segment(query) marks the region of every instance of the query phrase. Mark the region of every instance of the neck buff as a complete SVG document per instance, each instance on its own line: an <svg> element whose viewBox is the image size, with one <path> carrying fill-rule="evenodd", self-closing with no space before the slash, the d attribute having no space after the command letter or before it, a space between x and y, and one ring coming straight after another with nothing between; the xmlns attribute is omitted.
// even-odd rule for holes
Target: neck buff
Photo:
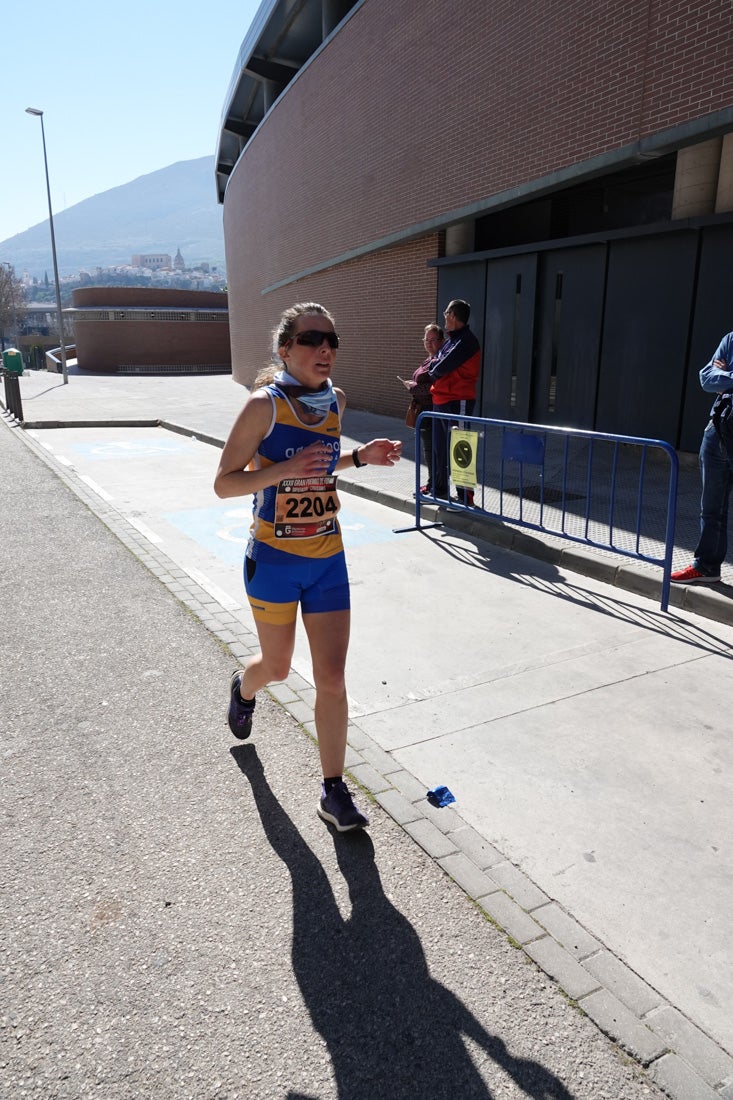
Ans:
<svg viewBox="0 0 733 1100"><path fill-rule="evenodd" d="M321 415L325 414L330 408L335 398L331 381L327 378L316 390L303 386L297 379L286 371L278 371L273 381L282 388L289 398L297 400L312 412Z"/></svg>

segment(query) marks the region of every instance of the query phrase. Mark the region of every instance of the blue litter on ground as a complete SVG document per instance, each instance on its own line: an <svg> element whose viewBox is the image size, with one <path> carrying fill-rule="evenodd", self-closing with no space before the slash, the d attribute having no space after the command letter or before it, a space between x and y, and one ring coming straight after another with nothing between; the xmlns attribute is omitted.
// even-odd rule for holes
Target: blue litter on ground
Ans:
<svg viewBox="0 0 733 1100"><path fill-rule="evenodd" d="M442 808L456 801L455 797L449 789L445 786L438 786L428 791L426 797L430 804L438 808Z"/></svg>

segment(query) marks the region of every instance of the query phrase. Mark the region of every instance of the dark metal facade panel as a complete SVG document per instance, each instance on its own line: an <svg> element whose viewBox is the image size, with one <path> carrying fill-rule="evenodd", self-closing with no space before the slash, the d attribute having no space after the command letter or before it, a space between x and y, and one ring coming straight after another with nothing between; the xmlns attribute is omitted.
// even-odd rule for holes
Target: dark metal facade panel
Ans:
<svg viewBox="0 0 733 1100"><path fill-rule="evenodd" d="M561 249L541 254L539 260L537 315L537 337L530 409L532 421L591 430L594 425L599 373L600 341L605 285L606 245L599 244L577 249Z"/></svg>
<svg viewBox="0 0 733 1100"><path fill-rule="evenodd" d="M497 260L486 265L485 309L483 339L483 376L480 407L480 416L524 421L528 419L532 366L537 266L537 254L524 254Z"/></svg>
<svg viewBox="0 0 733 1100"><path fill-rule="evenodd" d="M695 300L687 361L684 404L680 429L679 449L692 452L697 452L714 397L701 390L698 371L711 359L723 335L733 330L733 296L731 292L730 270L733 253L733 225L703 228L701 238Z"/></svg>
<svg viewBox="0 0 733 1100"><path fill-rule="evenodd" d="M491 259L445 258L438 269L440 311L451 297L465 297L473 302L472 326L482 342L483 364L476 415L660 439L683 451L696 452L713 397L700 390L698 371L711 357L722 336L733 329L728 273L733 242L733 221L710 221L664 233L653 233L533 252L523 250Z"/></svg>
<svg viewBox="0 0 733 1100"><path fill-rule="evenodd" d="M663 439L676 444L680 410L685 387L687 340L693 300L698 235L692 231L615 243L609 254L596 430Z"/></svg>

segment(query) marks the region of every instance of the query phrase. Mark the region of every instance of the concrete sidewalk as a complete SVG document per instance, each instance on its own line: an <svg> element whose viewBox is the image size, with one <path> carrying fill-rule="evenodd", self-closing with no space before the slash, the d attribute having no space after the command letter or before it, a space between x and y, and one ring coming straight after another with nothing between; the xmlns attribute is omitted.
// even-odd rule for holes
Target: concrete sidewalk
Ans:
<svg viewBox="0 0 733 1100"><path fill-rule="evenodd" d="M343 496L354 597L354 627L349 668L352 720L349 763L352 772L409 835L609 1033L675 1097L733 1095L730 905L733 890L731 752L727 715L733 631L686 613L661 614L647 598L487 542L470 531L443 529L396 536L415 479L408 460L395 471L362 469L358 495ZM124 428L121 422L168 421L212 443L225 437L243 396L228 378L118 379L72 376L67 388L51 375L24 376L24 410L36 426L21 435L159 578L241 659L256 646L240 580L241 544L227 561L205 526L216 456L209 446L159 428ZM302 638L289 682L272 690L287 712L310 729L313 692ZM355 441L397 432L397 423L352 412L345 427ZM433 810L425 801L425 789L446 783L459 799L449 810ZM115 423L111 448L99 429L44 428L43 423ZM152 442L143 456L140 433Z"/></svg>

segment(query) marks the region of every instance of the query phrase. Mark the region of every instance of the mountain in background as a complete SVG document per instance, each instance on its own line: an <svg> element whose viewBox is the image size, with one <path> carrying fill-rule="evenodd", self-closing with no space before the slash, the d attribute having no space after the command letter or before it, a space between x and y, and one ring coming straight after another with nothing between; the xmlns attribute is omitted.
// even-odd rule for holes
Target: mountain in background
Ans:
<svg viewBox="0 0 733 1100"><path fill-rule="evenodd" d="M93 274L96 268L130 264L132 254L169 253L173 259L179 247L187 268L206 262L224 269L224 251L222 209L216 198L213 155L174 164L84 200L53 216L59 276L75 275L84 269ZM53 275L49 225L47 220L0 243L0 260L11 263L20 278L25 271L39 279Z"/></svg>

